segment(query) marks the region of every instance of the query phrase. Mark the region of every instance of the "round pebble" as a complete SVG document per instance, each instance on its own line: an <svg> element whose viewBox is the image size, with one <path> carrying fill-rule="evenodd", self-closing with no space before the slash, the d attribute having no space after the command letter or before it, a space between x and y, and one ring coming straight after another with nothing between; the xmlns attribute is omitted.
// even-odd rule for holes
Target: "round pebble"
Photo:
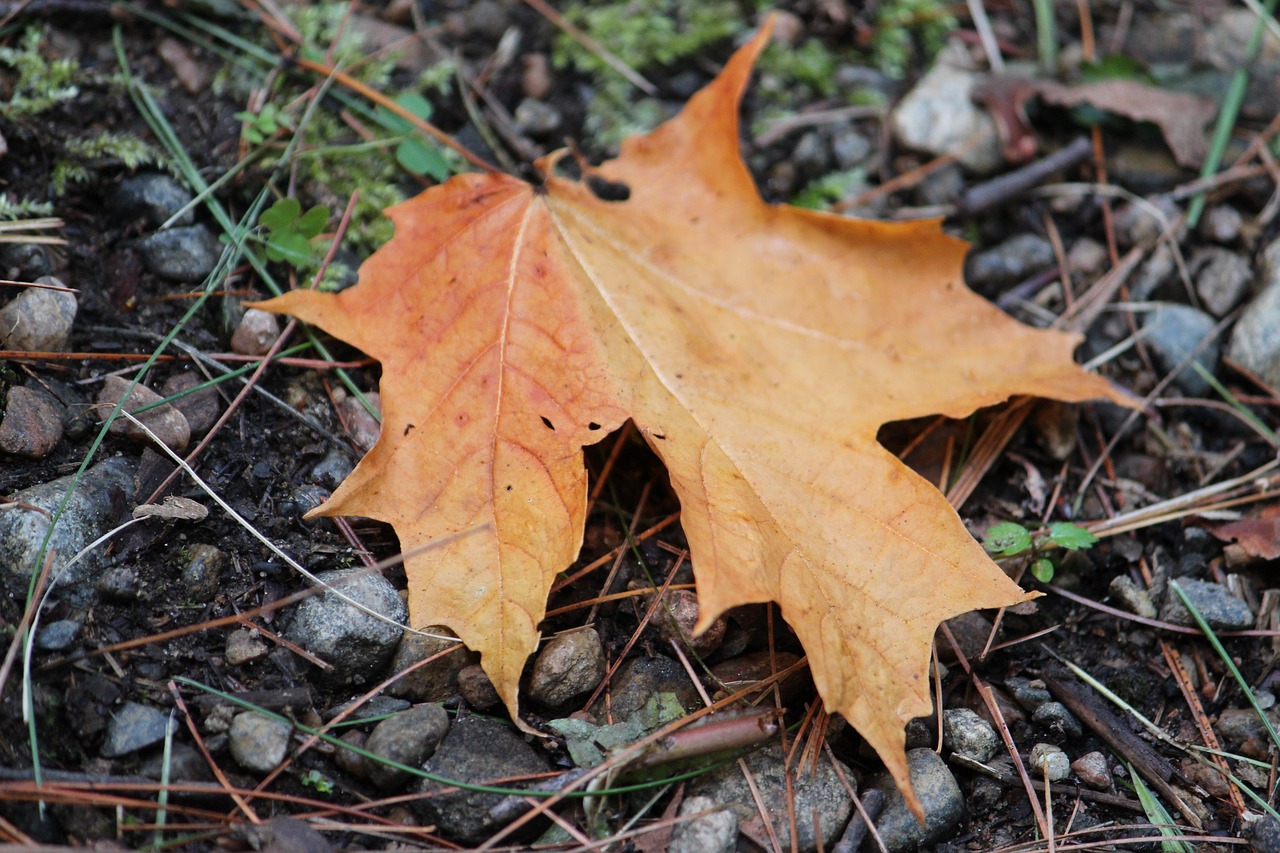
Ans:
<svg viewBox="0 0 1280 853"><path fill-rule="evenodd" d="M254 308L248 308L244 313L230 341L231 349L238 354L254 356L266 355L281 333L280 324L277 315Z"/></svg>
<svg viewBox="0 0 1280 853"><path fill-rule="evenodd" d="M135 417L163 444L176 452L185 450L190 440L190 427L182 413L167 403L161 403L164 398L139 383L129 392L130 381L115 375L106 377L98 397L95 409L100 419L105 420L129 393L125 407L130 411L160 403ZM109 433L134 441L149 443L153 440L142 428L119 414L109 428Z"/></svg>
<svg viewBox="0 0 1280 853"><path fill-rule="evenodd" d="M232 756L245 770L260 774L270 773L285 758L293 727L281 720L249 711L236 715L232 722L228 734L228 742Z"/></svg>
<svg viewBox="0 0 1280 853"><path fill-rule="evenodd" d="M402 634L400 624L408 617L405 605L393 586L382 575L361 570L340 570L319 574L318 579L369 610L386 618L381 619L351 605L330 589L300 602L294 609L286 637L332 665L332 669L324 672L323 678L345 685L366 684L380 672L390 657Z"/></svg>
<svg viewBox="0 0 1280 853"><path fill-rule="evenodd" d="M1033 771L1050 782L1062 781L1068 778L1071 772L1070 759L1062 748L1054 744L1044 743L1037 743L1032 748L1028 762Z"/></svg>
<svg viewBox="0 0 1280 853"><path fill-rule="evenodd" d="M61 351L66 348L78 307L77 297L73 293L45 288L26 288L0 309L0 347L11 350L32 351ZM50 276L43 276L36 283L63 286L61 281Z"/></svg>
<svg viewBox="0 0 1280 853"><path fill-rule="evenodd" d="M1070 764L1071 768L1081 783L1096 790L1105 790L1110 788L1111 782L1111 776L1107 760L1104 754L1098 751L1093 751L1082 756Z"/></svg>
<svg viewBox="0 0 1280 853"><path fill-rule="evenodd" d="M57 406L45 395L19 385L10 389L0 415L0 453L34 459L40 459L49 455L57 446L63 435L63 417Z"/></svg>
<svg viewBox="0 0 1280 853"><path fill-rule="evenodd" d="M267 655L269 648L256 632L241 628L230 632L227 637L224 654L227 664L237 666L259 660Z"/></svg>
<svg viewBox="0 0 1280 853"><path fill-rule="evenodd" d="M144 264L153 274L172 282L192 284L200 282L211 273L216 265L222 249L215 236L205 227L197 225L188 227L174 228L156 233L140 241L138 245Z"/></svg>
<svg viewBox="0 0 1280 853"><path fill-rule="evenodd" d="M945 746L953 752L983 763L987 762L997 753L1001 745L1000 739L992 726L972 710L965 708L943 710L943 741Z"/></svg>
<svg viewBox="0 0 1280 853"><path fill-rule="evenodd" d="M208 600L216 594L220 587L223 573L227 563L227 555L215 546L203 543L198 543L187 547L186 552L187 562L181 573L183 588L192 601Z"/></svg>
<svg viewBox="0 0 1280 853"><path fill-rule="evenodd" d="M603 647L598 633L594 629L588 628L554 636L545 644L535 659L529 679L528 697L548 707L560 707L594 690L604 677L606 666Z"/></svg>
<svg viewBox="0 0 1280 853"><path fill-rule="evenodd" d="M459 692L459 673L477 658L452 638L452 632L443 626L428 626L423 634L405 633L391 661L390 670L399 673L414 668L395 681L388 689L388 694L416 702L439 702L447 700ZM434 656L435 659L415 667L414 665ZM454 651L442 655L448 648Z"/></svg>
<svg viewBox="0 0 1280 853"><path fill-rule="evenodd" d="M151 228L158 227L187 205L193 198L192 194L174 178L165 173L140 173L123 179L110 198L111 207L123 218L132 221L139 221ZM194 212L188 208L174 224L189 225L194 221Z"/></svg>
<svg viewBox="0 0 1280 853"><path fill-rule="evenodd" d="M162 741L168 733L175 732L178 727L178 721L166 712L134 702L127 702L113 714L107 728L107 734L100 753L107 758L114 758L134 752Z"/></svg>
<svg viewBox="0 0 1280 853"><path fill-rule="evenodd" d="M1084 733L1080 722L1061 702L1051 701L1042 704L1036 708L1032 715L1032 720L1052 732L1070 738L1078 738Z"/></svg>
<svg viewBox="0 0 1280 853"><path fill-rule="evenodd" d="M457 685L458 691L469 706L480 711L487 711L500 705L502 701L491 681L480 665L476 664L467 666L460 670L457 675Z"/></svg>
<svg viewBox="0 0 1280 853"><path fill-rule="evenodd" d="M365 748L382 759L415 768L432 755L449 729L449 716L439 704L424 704L393 715L377 724L366 741ZM366 758L367 777L380 789L388 791L399 787L409 780L411 774L393 766Z"/></svg>

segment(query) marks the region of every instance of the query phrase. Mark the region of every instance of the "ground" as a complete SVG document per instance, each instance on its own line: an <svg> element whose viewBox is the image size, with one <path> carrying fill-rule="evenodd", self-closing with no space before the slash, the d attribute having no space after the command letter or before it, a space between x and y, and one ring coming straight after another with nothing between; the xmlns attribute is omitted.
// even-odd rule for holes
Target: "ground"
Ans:
<svg viewBox="0 0 1280 853"><path fill-rule="evenodd" d="M1223 633L1225 660L1195 626L1177 626L1169 579L1181 578L1206 610L1271 630L1277 533L1264 519L1233 535L1218 528L1275 491L1275 383L1218 358L1279 266L1266 68L1259 65L1200 224L1178 229L1198 171L1176 160L1133 102L1105 110L1032 101L1029 123L1007 89L986 94L1012 118L1004 129L1033 136L1039 147L975 169L971 150L912 151L889 132L886 118L946 51L985 72L982 31L1034 76L1039 35L1030 7L992 4L978 21L933 1L782 3L778 42L743 105L743 152L766 200L902 219L945 215L945 229L974 242L970 286L1030 324L1095 310L1080 353L1137 396L1151 395L1132 424L1113 406L1030 405L1015 420L991 410L962 423L930 421L886 426L881 440L935 483L980 475L960 515L978 536L998 520L1038 531L1042 520L1086 525L1103 537L1078 551L1037 534L1036 550L1001 561L1028 588L1046 591L1033 605L956 620L938 644L938 695L949 712L968 707L1009 739L981 761L959 757L954 732L945 747L965 816L929 842L942 850L1046 850L1072 833L1079 845L1159 850L1159 812L1141 807L1139 792L1152 787L1191 849L1227 849L1242 842L1274 786L1276 744L1248 708L1274 703L1275 633ZM198 373L192 353L226 355L244 302L320 275L326 288L350 284L352 270L391 234L377 211L466 166L440 146L401 141L409 126L337 79L315 98L319 67L336 65L482 154L525 176L532 157L572 140L590 159L606 157L620 139L672 114L763 18L763 3L657 1L555 5L600 45L585 47L562 35L537 3L201 4L181 11L68 0L0 5L0 227L49 215L59 226L0 234L56 235L62 243L0 243L3 278L31 281L48 273L76 291L71 336L51 347L8 344L0 362L0 437L38 444L41 423L19 419L22 388L52 399L64 423L47 448L0 454L0 514L27 510L4 499L82 468L82 462L120 455L130 465L127 488L104 488L97 501L98 534L129 518L174 470L140 441L108 435L92 408L106 376L132 369L177 330L145 384ZM272 841L249 817L295 816L324 832L328 844L355 847L476 845L484 840L417 829L428 818L338 759L331 744L288 761L266 790L257 771L232 754L229 703L210 688L316 728L378 679L341 679L310 665L290 640L296 600L311 585L184 475L159 491L198 500L212 511L202 520L148 520L94 546L94 571L73 592L57 586L40 623L79 625L67 641L38 649L23 673L30 574L37 566L5 567L0 614L12 655L0 669L0 837L13 843L260 847ZM269 366L192 464L204 483L281 551L318 572L395 557L393 531L363 518L341 525L303 519L368 447L375 425L353 394L378 390L379 366L337 342ZM581 559L568 572L602 561L615 572L588 576L554 592L545 637L584 626L590 618L610 665L625 658L661 658L670 648L634 599L601 603L589 616L570 605L652 584L690 582L678 525L667 525L616 561L599 559L679 510L658 460L626 429L586 452L598 490ZM1230 57L1244 52L1250 34L1222 9L1095 3L1085 23L1075 6L1051 9L1058 59L1048 76L1078 81L1089 52L1135 55L1136 68L1119 62L1126 78L1171 87L1191 80L1226 101ZM195 206L213 257L252 230L230 269L166 272L156 219L122 198L123 185L164 174L214 201ZM116 755L107 734L128 702L168 712L182 698L176 742L211 752L155 829L160 737ZM814 738L812 684L790 684L783 719L804 741L826 739L865 795L880 763L837 721ZM734 613L724 646L705 653L721 665L754 653L803 655L793 635L761 606ZM1101 779L1082 765L1031 797L1005 746L1027 763L1038 743L1061 746L1072 760L1101 753ZM989 180L1083 138L1093 143L1040 189L994 190ZM577 804L564 820L589 834L625 833L647 795L612 799L589 818ZM622 843L659 850L683 789L672 790L639 814L653 832ZM1211 383L1187 375L1159 385L1211 331ZM571 737L532 741L541 766L563 770L579 760ZM1166 734L1157 739L1059 662L1077 665ZM477 694L452 677L435 700L453 715L474 714ZM1229 754L1231 783L1196 762L1184 746L1213 746ZM56 791L45 813L32 780L32 742ZM321 843L299 822L274 826L276 845ZM608 66L602 47L647 77L651 95ZM909 746L935 747L937 719L909 728ZM1191 24L1207 26L1216 55L1179 36ZM241 386L227 382L204 405L224 413ZM528 723L588 709L530 705ZM743 849L772 843L745 819ZM322 228L298 218L318 204L329 208ZM280 198L296 198L297 209L259 216ZM253 807L237 809L220 784L239 789ZM383 568L390 585L406 587L394 558ZM202 589L201 559L223 561ZM1124 527L1107 519L1157 507ZM324 254L336 232L344 238L328 266ZM1224 495L1192 493L1239 479ZM20 287L0 281L0 306ZM313 153L289 161L290 140Z"/></svg>

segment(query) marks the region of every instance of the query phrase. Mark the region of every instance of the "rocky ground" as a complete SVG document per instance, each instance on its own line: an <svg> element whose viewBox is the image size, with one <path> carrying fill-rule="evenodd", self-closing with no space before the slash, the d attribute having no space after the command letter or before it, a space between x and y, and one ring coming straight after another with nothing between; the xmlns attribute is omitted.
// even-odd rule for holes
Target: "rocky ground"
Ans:
<svg viewBox="0 0 1280 853"><path fill-rule="evenodd" d="M783 2L776 40L744 107L744 153L767 199L880 218L945 217L947 229L974 242L969 285L1026 322L1083 331L1081 355L1146 402L1138 416L1107 405L1042 406L961 423L891 425L881 439L936 482L954 468L984 475L960 509L976 534L998 521L1077 521L1103 538L1088 550L1050 550L1052 580L1033 580L1026 556L1004 562L1046 596L1027 608L955 618L938 638L940 716L909 726L910 761L928 820L919 826L854 731L818 712L795 637L762 606L732 611L717 638L691 649L708 664L696 685L670 644L697 611L691 591L577 607L603 594L692 581L660 464L628 431L589 451L593 483L605 479L571 583L553 593L545 643L526 673L527 722L547 734L535 739L513 729L473 655L446 638L402 632L404 575L395 564L395 536L379 523L305 520L377 438L378 424L353 390L376 392L378 367L340 346L300 349L252 375L281 327L240 303L314 274L354 189L361 193L326 280L337 287L388 232L373 212L462 164L434 152L367 144L401 129L337 86L311 99L317 76L291 59L336 62L389 95L423 93L436 123L475 151L519 165L572 137L590 157L678 109L760 20L754 3L657 1L558 7L648 79L649 95L606 66L599 49L576 47L537 9L516 3L269 4L118 7L86 0L37 0L0 11L0 451L0 621L12 649L0 672L0 836L5 842L289 850L527 846L653 850L877 850L867 814L887 850L1161 849L1160 822L1188 849L1280 850L1280 824L1265 816L1276 781L1277 595L1272 577L1280 547L1274 508L1280 369L1280 246L1274 116L1280 114L1280 37L1270 33L1248 65L1254 13L1225 3L1171 4L1056 4L1052 63L1039 68L1031 7L991 3L979 20L938 2ZM616 751L722 695L756 684L779 713L748 717L747 728L785 731L745 757L672 761L642 772ZM189 456L203 487L132 424L99 428L149 355L163 350L131 398L160 442ZM1198 181L1214 119L1241 67L1249 85L1216 176ZM617 771L539 817L518 790L564 786L603 761ZM242 216L257 227L263 187L302 206L236 252ZM1223 642L1241 687L1172 589L1174 579ZM297 224L311 204L330 206L323 238ZM993 455L963 452L977 436L997 438ZM712 730L718 748L742 733L732 722ZM291 139L322 154L284 160ZM625 535L656 528L631 550ZM334 590L318 593L302 566ZM298 33L319 51L294 52ZM1142 802L1151 790L1168 817Z"/></svg>

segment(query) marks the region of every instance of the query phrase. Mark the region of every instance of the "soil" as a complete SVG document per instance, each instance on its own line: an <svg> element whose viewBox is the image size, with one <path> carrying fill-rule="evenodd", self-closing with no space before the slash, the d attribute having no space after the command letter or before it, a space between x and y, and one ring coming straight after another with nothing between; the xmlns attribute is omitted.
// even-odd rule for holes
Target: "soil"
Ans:
<svg viewBox="0 0 1280 853"><path fill-rule="evenodd" d="M80 632L69 649L37 653L30 686L43 769L51 780L97 782L42 814L25 776L32 764L19 667L0 686L0 837L10 842L150 844L155 792L131 787L152 751L105 759L100 750L112 715L128 700L168 710L180 694L200 725L211 703L181 678L245 697L314 725L357 694L331 684L275 637L286 617L269 606L309 586L222 511L196 523L148 521L105 544L105 565L124 566L136 577L135 590L79 607L56 596L41 620L80 619ZM50 175L69 138L103 130L154 140L126 91L106 78L118 70L112 40L115 29L133 74L149 85L194 163L210 179L227 173L241 154L245 94L234 86L181 86L161 44L174 36L150 21L104 3L39 0L0 7L17 15L0 42L15 45L25 23L44 27L46 54L73 57L97 78L74 99L29 118L0 118L8 150L0 158L0 190L11 198L50 199L66 243L47 252L53 273L77 290L79 307L68 348L77 358L19 357L0 362L5 384L40 383L88 400L124 354L146 354L180 321L195 294L146 270L137 242L152 229L112 213L111 195L130 170L117 161L93 162L87 179L52 197ZM976 649L956 625L957 642L974 660L961 662L943 645L942 703L991 716L977 685L992 684L1016 751L1025 759L1038 742L1060 743L1073 759L1095 750L1120 755L1092 708L1116 709L1087 689L1073 710L1084 726L1077 734L1038 720L1011 698L1018 678L1071 682L1056 660L1064 658L1097 678L1180 743L1204 743L1171 664L1186 668L1206 722L1248 702L1205 640L1127 617L1110 588L1117 575L1143 585L1171 574L1234 583L1269 628L1268 561L1228 565L1221 541L1204 532L1217 518L1189 515L1112 537L1059 561L1054 580L1036 604L999 615L998 650L977 659L997 614L983 614ZM318 431L253 393L213 437L195 465L202 479L263 534L313 570L354 565L357 545L379 559L397 554L396 537L387 526L355 518L348 529L302 520L314 466L335 448L352 463L360 454L334 404L334 374L304 366L272 366L259 384L320 424ZM1262 436L1204 401L1149 410L1116 446L1073 520L1085 523L1246 474L1275 455ZM1059 521L1118 421L1110 409L1043 407L1010 439L961 510L973 530L1009 518L1037 527L1036 488ZM524 97L521 68L550 52L556 28L530 6L447 2L368 9L370 17L407 28L430 21L432 42L458 54L473 75L489 63L484 93L510 114ZM586 451L593 484L607 466L608 480L588 526L579 568L678 510L660 463L629 430ZM359 804L384 795L335 764L332 750L309 750L270 784L274 799L257 801L260 816L303 816L334 846L433 848L448 837L368 834L323 809ZM967 815L937 850L1043 849L1034 807L1006 754L1004 779L955 764ZM1057 834L1102 829L1077 836L1078 843L1158 850L1123 762L1110 758L1115 783L1100 792L1073 778L1050 786ZM1062 245L1113 239L1113 212L1098 196L1070 205L1023 193L979 216L950 212L946 227L986 248L1015 233L1042 233L1050 220ZM929 189L943 174L954 197L986 179L895 146L874 118L857 124L872 144L870 183L899 186L875 201L882 216L904 218L938 206ZM196 799L165 835L175 847L307 849L314 836L263 838L226 799ZM810 34L828 46L866 47L876 21L860 3L784 3L797 43ZM0 456L0 496L71 473L91 450L97 423L83 418L44 459ZM910 461L936 483L945 457L989 424L990 413L968 423L892 425L882 439L900 449L928 430ZM783 201L818 173L795 159L801 131L759 147L745 138L746 156L767 198ZM1249 261L1276 235L1274 222L1260 216L1273 183L1258 194L1256 182L1222 183L1210 204L1238 210L1246 224L1229 249ZM594 617L610 662L641 632L629 655L655 655L661 642L633 605L607 603ZM1249 826L1221 785L1196 799L1198 849L1229 849ZM590 157L604 154L583 130L585 75L558 70L543 98L562 118L556 135L575 139ZM648 69L663 100L678 104L692 80L704 83L734 47L725 39L672 67ZM1275 639L1228 637L1226 647L1248 684L1269 697L1276 658ZM995 30L1010 57L1035 54L1030 4L989 4ZM215 595L193 599L181 576L196 544L214 545L230 558ZM230 623L204 624L265 607L252 621L272 643L263 658L238 666L226 660ZM219 297L182 331L182 342L207 354L228 350ZM659 584L675 569L684 541L674 525L644 542L638 552ZM155 452L110 437L101 452L141 459L138 500L162 483L173 467ZM1273 430L1280 421L1277 399L1226 366L1217 374ZM606 589L595 576L556 594L552 609L620 589L644 573L631 555ZM1123 354L1110 368L1112 378L1142 394L1162 378L1146 352ZM1159 135L1120 121L1100 133L1104 144L1146 151L1161 165L1167 160ZM1262 770L1232 763L1261 793L1274 788L1276 743L1223 744L1261 761ZM1101 3L1091 10L1099 32L1140 25L1156 11L1147 5ZM252 167L216 191L233 216L245 211L268 176ZM455 96L437 102L433 122L481 150L465 104ZM880 768L854 733L835 727L829 745L865 780ZM1051 147L1082 132L1065 110L1040 116L1035 131ZM1199 771L1170 745L1125 722L1120 727L1182 773ZM1131 178L1139 193L1188 183L1195 174L1162 166ZM757 631L746 650L804 653L778 618L775 632ZM9 638L23 622L26 587L0 597L0 622ZM337 344L357 387L376 391L379 369ZM242 790L258 784L215 741L212 758ZM247 266L221 286L232 301L263 289ZM233 15L209 20L260 40L263 27L230 4ZM786 710L786 723L800 722L816 699L810 684ZM199 70L216 73L223 61L201 47L183 42ZM929 67L918 60L886 91L900 97ZM547 620L544 636L582 625L582 610ZM1062 41L1076 47L1080 21L1064 11L1059 14ZM204 493L181 476L166 492L208 502ZM401 801L379 805L379 816L413 824ZM797 88L795 114L831 105ZM1208 242L1200 231L1176 236L1186 257ZM1086 160L1060 179L1098 180L1096 164ZM979 55L972 22L963 18L956 39ZM190 363L160 363L153 386ZM744 106L744 127L763 103L754 93ZM986 288L992 299L1027 282L1021 280ZM1066 432L1067 454L1054 456L1054 432ZM302 181L295 188L304 208L317 199ZM935 722L912 735L933 746ZM1247 143L1260 130L1246 121L1237 132ZM407 85L410 73L398 70L387 90ZM538 745L565 763L561 742ZM392 564L386 577L403 590L404 575ZM1056 278L1051 274L1022 291L1035 294ZM445 707L466 714L466 702L451 696ZM740 621L765 624L762 607ZM1176 823L1191 833L1186 815L1170 809ZM609 827L618 831L628 817L619 810ZM519 31L514 54L502 33ZM304 76L283 61L279 73ZM0 97L11 81L0 70ZM316 777L333 785L322 795ZM286 281L288 266L271 266Z"/></svg>

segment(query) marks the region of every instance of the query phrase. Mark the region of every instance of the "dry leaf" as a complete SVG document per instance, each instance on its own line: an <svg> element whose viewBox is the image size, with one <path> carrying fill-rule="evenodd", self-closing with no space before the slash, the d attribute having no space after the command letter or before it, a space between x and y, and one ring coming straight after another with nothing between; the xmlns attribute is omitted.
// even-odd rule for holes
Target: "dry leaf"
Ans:
<svg viewBox="0 0 1280 853"><path fill-rule="evenodd" d="M178 496L166 496L161 504L145 504L135 507L131 513L133 518L159 518L169 520L177 520L200 521L208 516L208 508L194 500Z"/></svg>
<svg viewBox="0 0 1280 853"><path fill-rule="evenodd" d="M992 563L939 492L875 442L881 423L936 413L959 417L1019 393L1073 401L1122 395L1071 362L1076 337L1023 327L965 288L960 274L965 244L943 235L935 222L891 225L765 205L739 157L737 105L767 34L761 33L674 119L647 136L632 138L586 182L555 176L556 155L536 163L546 181L537 187L503 174L465 174L389 210L397 236L362 267L359 285L335 295L295 291L260 306L314 323L382 361L383 437L320 512L381 518L395 527L405 552L413 625L447 624L475 651L514 718L521 670L535 648L551 582L578 557L588 489L581 451L631 418L666 465L682 506L705 627L730 606L774 600L805 646L818 689L830 710L843 713L880 754L913 805L904 753L904 721L931 712L927 666L937 623L967 610L1012 604L1028 597ZM425 554L415 549L453 533L486 524L490 527ZM630 192L626 201L606 201L591 191L603 181Z"/></svg>
<svg viewBox="0 0 1280 853"><path fill-rule="evenodd" d="M1280 504L1271 504L1250 515L1228 523L1212 525L1208 530L1221 541L1231 543L1240 562L1280 559Z"/></svg>

